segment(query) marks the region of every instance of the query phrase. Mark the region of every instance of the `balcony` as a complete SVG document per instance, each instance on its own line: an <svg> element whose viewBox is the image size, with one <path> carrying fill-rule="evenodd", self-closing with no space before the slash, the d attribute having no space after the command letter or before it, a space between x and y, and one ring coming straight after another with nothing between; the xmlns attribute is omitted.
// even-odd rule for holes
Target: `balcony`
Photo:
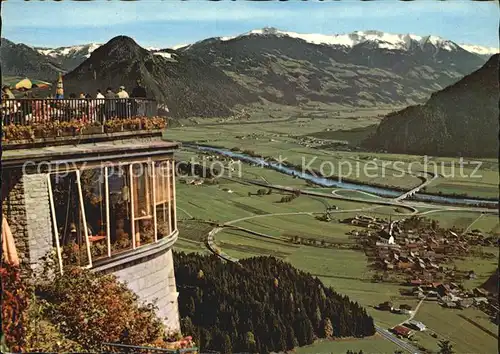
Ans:
<svg viewBox="0 0 500 354"><path fill-rule="evenodd" d="M166 119L165 115L168 110L158 106L157 102L152 99L138 99L131 98L127 99L6 99L2 101L3 147L6 150L18 148L81 143L121 139L132 136L136 137L145 136L159 136L166 125Z"/></svg>

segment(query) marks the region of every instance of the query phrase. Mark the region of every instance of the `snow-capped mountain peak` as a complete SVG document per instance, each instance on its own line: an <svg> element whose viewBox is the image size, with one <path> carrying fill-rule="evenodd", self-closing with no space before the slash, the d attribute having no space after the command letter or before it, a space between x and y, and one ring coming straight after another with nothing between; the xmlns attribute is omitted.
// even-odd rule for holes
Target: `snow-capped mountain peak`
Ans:
<svg viewBox="0 0 500 354"><path fill-rule="evenodd" d="M429 43L438 48L450 51L456 50L460 47L453 42L437 36L422 36L411 34L394 34L374 30L360 31L355 31L350 33L326 35L313 33L309 34L305 34L280 30L275 28L265 27L267 28L253 30L238 36L226 37L221 37L220 40L226 41L247 36L258 35L269 36L269 35L281 37L286 36L293 38L301 39L312 44L336 46L340 46L349 48L362 43L374 43L380 48L392 50L408 50L411 45L417 44L422 46Z"/></svg>
<svg viewBox="0 0 500 354"><path fill-rule="evenodd" d="M309 34L284 31L271 27L266 27L261 29L256 29L240 35L234 36L219 37L218 39L224 41L229 41L238 38L249 36L272 36L283 37L287 36L293 38L301 39L309 43L320 45L336 46L350 48L363 43L372 43L381 49L396 50L408 50L414 46L418 46L423 47L427 45L432 45L438 50L454 51L462 49L474 54L481 55L492 55L499 52L498 48L485 47L474 45L458 44L452 41L433 35L424 36L413 34L395 34L375 30L355 31L350 33L336 34L329 35L325 34L309 33Z"/></svg>
<svg viewBox="0 0 500 354"><path fill-rule="evenodd" d="M464 44L460 44L461 47L466 50L472 53L474 53L480 55L486 55L484 56L492 55L496 54L500 52L499 47L488 47L473 45Z"/></svg>
<svg viewBox="0 0 500 354"><path fill-rule="evenodd" d="M86 58L89 58L92 52L101 46L101 44L93 43L88 44L72 46L55 48L35 48L39 53L54 58L74 56L82 56Z"/></svg>

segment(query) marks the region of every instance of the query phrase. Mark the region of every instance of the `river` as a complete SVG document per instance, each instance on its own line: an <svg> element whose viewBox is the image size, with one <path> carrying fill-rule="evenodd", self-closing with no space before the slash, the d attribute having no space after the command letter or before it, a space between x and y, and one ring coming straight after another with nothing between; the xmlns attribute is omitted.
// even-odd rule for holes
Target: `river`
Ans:
<svg viewBox="0 0 500 354"><path fill-rule="evenodd" d="M267 161L262 158L250 156L240 152L235 152L227 149L221 148L188 144L182 144L186 147L194 148L203 151L208 151L241 160L245 162L257 164L283 173L303 179L324 187L332 187L357 190L381 196L394 198L400 196L403 192L387 188L372 186L359 183L345 182L328 178L317 176L305 171L298 171L292 168L284 166L274 162ZM472 205L482 204L489 207L498 207L498 201L486 200L470 198L461 198L446 196L440 196L421 193L417 193L412 198L412 200L426 201L438 203Z"/></svg>

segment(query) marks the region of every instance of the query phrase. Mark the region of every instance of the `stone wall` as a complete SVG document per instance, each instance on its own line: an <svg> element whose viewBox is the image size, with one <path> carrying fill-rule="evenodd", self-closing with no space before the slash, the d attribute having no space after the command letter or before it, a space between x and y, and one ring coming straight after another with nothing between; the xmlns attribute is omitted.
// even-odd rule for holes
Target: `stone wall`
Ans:
<svg viewBox="0 0 500 354"><path fill-rule="evenodd" d="M29 244L27 234L27 224L25 204L24 189L22 174L20 170L5 170L2 171L2 215L6 217L8 223L14 238L17 252L22 266L25 268L25 266L29 265Z"/></svg>
<svg viewBox="0 0 500 354"><path fill-rule="evenodd" d="M52 250L52 229L48 191L47 176L44 174L22 174L21 170L7 170L2 172L2 212L8 222L15 240L16 248L19 257L23 268L29 268L34 269L42 257Z"/></svg>
<svg viewBox="0 0 500 354"><path fill-rule="evenodd" d="M53 232L52 228L50 207L47 174L24 174L23 178L25 202L27 227L27 234L29 245L29 263L34 270L40 262L40 258L46 255L53 249Z"/></svg>
<svg viewBox="0 0 500 354"><path fill-rule="evenodd" d="M144 259L137 263L113 272L117 276L119 280L125 282L130 290L137 294L142 301L149 302L154 302L158 308L157 314L164 322L168 330L180 332L180 328L176 288L174 272L173 258L171 249L159 254L151 258Z"/></svg>

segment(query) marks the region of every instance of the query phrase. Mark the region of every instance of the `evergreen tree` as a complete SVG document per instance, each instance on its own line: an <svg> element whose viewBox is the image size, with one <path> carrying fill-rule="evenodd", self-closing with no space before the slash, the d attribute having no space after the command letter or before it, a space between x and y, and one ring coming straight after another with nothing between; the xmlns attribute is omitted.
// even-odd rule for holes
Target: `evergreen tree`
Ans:
<svg viewBox="0 0 500 354"><path fill-rule="evenodd" d="M180 322L181 326L182 334L191 336L194 338L195 342L199 341L197 328L194 326L190 317L183 317Z"/></svg>
<svg viewBox="0 0 500 354"><path fill-rule="evenodd" d="M233 352L232 347L232 343L230 338L228 334L225 334L223 338L223 344L221 348L221 353L224 354L232 354Z"/></svg>
<svg viewBox="0 0 500 354"><path fill-rule="evenodd" d="M452 348L452 346L448 340L442 340L438 342L439 350L438 354L454 354L454 352Z"/></svg>
<svg viewBox="0 0 500 354"><path fill-rule="evenodd" d="M333 327L330 319L329 318L325 318L323 322L323 333L326 338L329 338L333 337Z"/></svg>
<svg viewBox="0 0 500 354"><path fill-rule="evenodd" d="M256 350L256 343L255 338L253 333L249 331L249 332L246 333L245 338L245 342L246 350L251 352L255 352Z"/></svg>

